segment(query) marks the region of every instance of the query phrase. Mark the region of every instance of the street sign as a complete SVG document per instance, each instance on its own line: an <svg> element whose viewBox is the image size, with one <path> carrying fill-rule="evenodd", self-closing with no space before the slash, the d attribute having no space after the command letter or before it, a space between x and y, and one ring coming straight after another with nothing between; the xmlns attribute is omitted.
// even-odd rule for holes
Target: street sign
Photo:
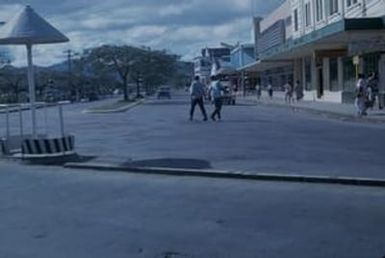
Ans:
<svg viewBox="0 0 385 258"><path fill-rule="evenodd" d="M353 64L355 65L359 65L360 61L360 60L359 56L354 56L353 59Z"/></svg>

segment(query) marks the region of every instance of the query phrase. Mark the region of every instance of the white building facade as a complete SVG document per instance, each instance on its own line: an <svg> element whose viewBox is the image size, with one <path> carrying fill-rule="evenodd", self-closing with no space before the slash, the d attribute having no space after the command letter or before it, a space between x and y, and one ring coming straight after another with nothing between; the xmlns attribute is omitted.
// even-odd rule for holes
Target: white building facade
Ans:
<svg viewBox="0 0 385 258"><path fill-rule="evenodd" d="M384 101L385 91L385 0L285 0L282 5L262 20L258 18L254 18L255 36L255 42L257 62L244 69L247 71L260 73L262 85L270 82L276 87L280 87L287 81L294 82L299 81L305 89L305 98L318 101L351 102L354 98L354 88L357 74L362 73L366 75L372 72L377 73L382 101Z"/></svg>

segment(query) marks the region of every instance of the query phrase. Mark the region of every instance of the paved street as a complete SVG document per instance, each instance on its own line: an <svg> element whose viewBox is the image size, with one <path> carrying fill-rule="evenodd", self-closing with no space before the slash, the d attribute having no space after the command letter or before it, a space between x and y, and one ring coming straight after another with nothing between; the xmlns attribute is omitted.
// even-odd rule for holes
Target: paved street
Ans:
<svg viewBox="0 0 385 258"><path fill-rule="evenodd" d="M146 175L66 169L54 167L26 166L0 160L0 222L0 257L76 257L144 257L155 258L276 257L316 258L333 257L344 258L383 257L385 253L384 201L385 189L333 185L286 183ZM383 158L383 125L339 121L312 114L268 106L243 104L223 107L223 122L202 122L198 109L195 122L188 121L188 97L182 93L171 100L150 100L126 113L100 114L83 114L81 110L115 100L65 106L66 130L76 135L78 153L86 155L98 155L117 162L136 160L137 164L181 166L264 172L347 175L352 176L383 177L385 162ZM57 107L47 111L48 132L58 132ZM44 111L39 109L40 132L44 134ZM13 114L11 119L13 130L17 130L17 115Z"/></svg>
<svg viewBox="0 0 385 258"><path fill-rule="evenodd" d="M155 258L210 258L237 257L279 258L284 257L311 258L358 258L367 257L382 258L385 253L385 227L383 221L385 214L384 202L385 192L383 188L373 188L247 181L172 177L68 170L54 167L24 166L0 161L0 244L0 257L31 258L69 257L74 258L134 257Z"/></svg>
<svg viewBox="0 0 385 258"><path fill-rule="evenodd" d="M253 172L321 175L354 176L384 178L385 149L384 125L379 125L339 121L304 112L296 112L291 109L286 109L264 106L242 104L234 106L223 106L223 122L203 122L198 109L193 122L188 121L188 111L189 107L188 96L181 94L170 100L151 100L125 113L101 114L82 114L81 111L87 107L101 105L98 102L65 106L66 130L76 135L77 149L80 154L102 156L106 159L122 162L130 159L139 160L139 164L157 166L168 165L178 167L196 167ZM48 111L50 130L59 128L56 107ZM43 111L40 110L40 124L44 127ZM12 124L17 125L15 113ZM207 105L208 111L213 109Z"/></svg>

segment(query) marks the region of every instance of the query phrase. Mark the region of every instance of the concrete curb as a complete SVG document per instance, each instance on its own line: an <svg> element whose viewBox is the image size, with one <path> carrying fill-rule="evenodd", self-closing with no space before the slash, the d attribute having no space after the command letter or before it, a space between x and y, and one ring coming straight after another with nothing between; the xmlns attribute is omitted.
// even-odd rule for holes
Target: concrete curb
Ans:
<svg viewBox="0 0 385 258"><path fill-rule="evenodd" d="M356 186L377 187L385 187L385 179L364 178L354 177L323 176L315 176L287 174L261 173L252 174L248 173L216 170L179 169L173 168L145 167L123 167L118 165L105 163L66 163L63 167L73 169L86 169L102 171L116 171L132 173L162 175L183 176L214 178L235 179L246 180L269 181L291 182L304 183L331 184L335 184Z"/></svg>
<svg viewBox="0 0 385 258"><path fill-rule="evenodd" d="M346 119L350 121L361 122L381 123L385 123L385 119L378 118L372 117L358 117L352 114L347 114L336 112L326 110L322 110L309 107L298 106L294 105L290 105L278 103L271 103L263 101L258 102L256 101L251 100L252 103L259 104L266 106L271 106L283 108L288 108L302 110L307 112L316 114L321 115L325 115L329 116L333 118L342 118Z"/></svg>
<svg viewBox="0 0 385 258"><path fill-rule="evenodd" d="M43 105L38 105L34 108L39 109L44 109L42 108L46 107L48 108L57 106L57 104L49 104L45 106ZM7 111L10 113L15 113L20 111L19 108L12 108ZM5 108L1 108L3 109L0 109L0 114L6 114L7 112ZM29 111L30 109L30 107L24 107L20 110L23 111Z"/></svg>
<svg viewBox="0 0 385 258"><path fill-rule="evenodd" d="M99 114L112 113L116 113L125 112L133 108L138 105L142 104L144 101L144 99L142 99L126 105L122 107L114 109L97 110L87 109L82 111L83 114Z"/></svg>

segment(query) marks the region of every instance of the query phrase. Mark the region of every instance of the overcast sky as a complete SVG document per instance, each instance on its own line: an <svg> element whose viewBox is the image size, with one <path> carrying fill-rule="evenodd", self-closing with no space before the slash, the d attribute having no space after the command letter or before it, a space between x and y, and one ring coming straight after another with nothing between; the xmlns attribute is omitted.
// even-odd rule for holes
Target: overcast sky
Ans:
<svg viewBox="0 0 385 258"><path fill-rule="evenodd" d="M144 45L159 49L165 49L182 56L184 60L188 60L199 54L201 48L207 46L217 46L221 42L233 43L251 41L251 15L265 15L279 4L283 0L59 0L30 0L26 1L0 0L0 21L7 21L26 4L30 4L33 9L71 39L70 43L36 47L34 51L35 63L39 65L48 65L63 60L63 50L71 48L79 52L85 48L106 44L128 44L137 46ZM26 63L25 47L11 47L16 59L13 63L19 66Z"/></svg>

